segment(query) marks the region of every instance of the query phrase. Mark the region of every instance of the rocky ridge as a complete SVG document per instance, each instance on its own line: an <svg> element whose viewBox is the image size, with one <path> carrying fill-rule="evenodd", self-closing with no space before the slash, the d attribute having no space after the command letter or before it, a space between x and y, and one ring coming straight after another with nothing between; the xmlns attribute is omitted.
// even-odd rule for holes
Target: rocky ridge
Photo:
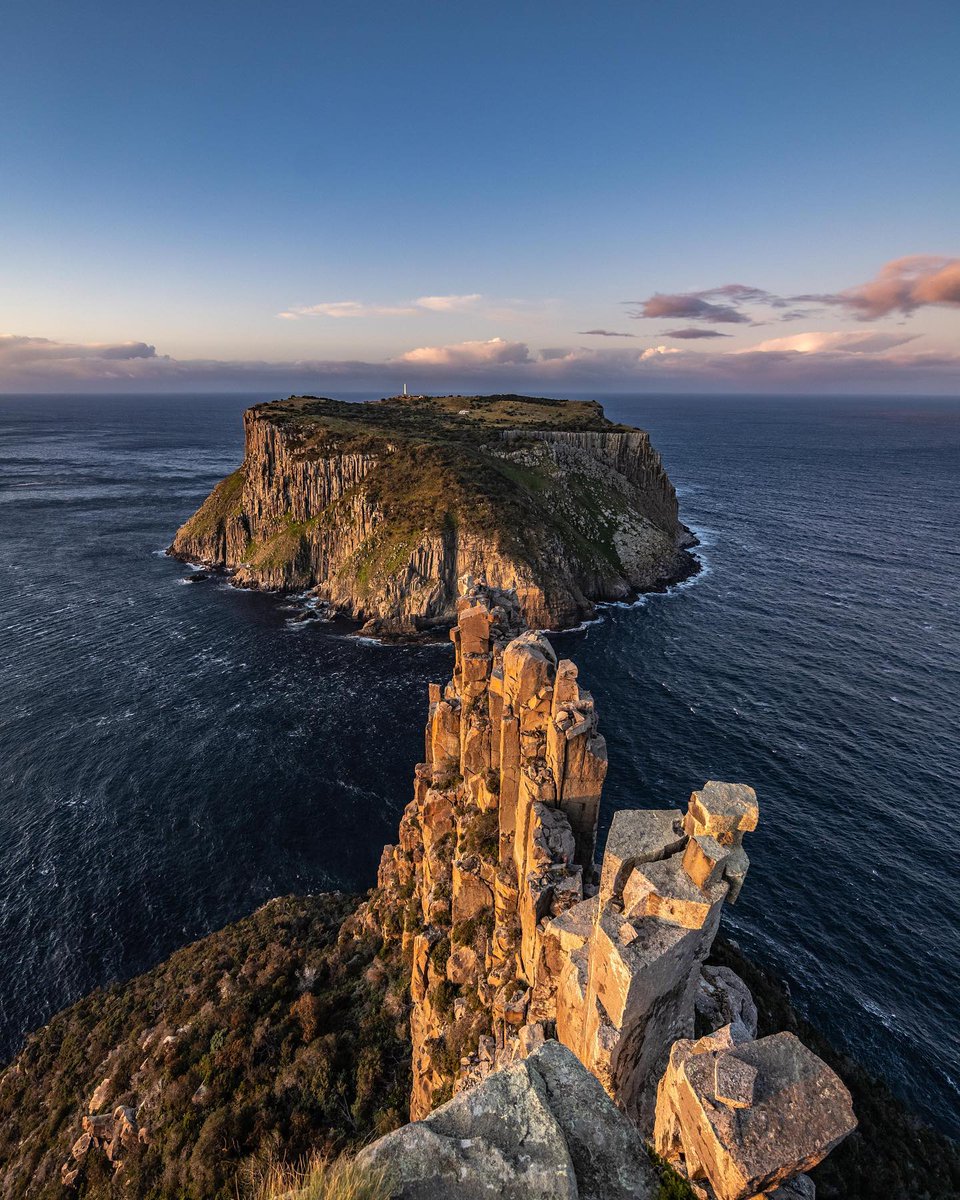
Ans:
<svg viewBox="0 0 960 1200"><path fill-rule="evenodd" d="M675 492L646 432L610 422L597 403L498 396L492 397L398 397L364 405L301 397L253 407L244 414L245 456L241 467L221 483L177 533L169 551L176 557L229 570L239 586L311 593L331 611L370 624L370 632L407 633L454 619L458 578L471 573L516 592L527 625L555 629L592 615L596 601L621 600L687 576L697 567L687 548L695 540L680 522Z"/></svg>
<svg viewBox="0 0 960 1200"><path fill-rule="evenodd" d="M599 871L594 864L597 818L608 758L592 697L579 683L576 665L557 658L545 635L524 630L514 595L466 581L452 638L456 652L454 676L444 688L432 683L423 762L415 770L415 795L401 819L399 844L384 850L376 888L359 919L411 955L411 1030L413 1075L411 1118L422 1120L451 1097L487 1085L554 1040L568 1048L636 1127L683 1173L703 1200L742 1200L786 1186L810 1189L795 1178L819 1162L856 1125L846 1088L830 1068L788 1033L756 1041L756 1009L744 982L728 969L705 968L725 901L735 901L749 866L742 839L759 821L756 794L746 785L708 781L681 810L631 810L616 814ZM705 1041L693 1042L697 1011L713 1032Z"/></svg>
<svg viewBox="0 0 960 1200"><path fill-rule="evenodd" d="M859 1128L812 1171L822 1200L951 1200L960 1193L960 1156L955 1145L915 1122L883 1087L798 1019L783 988L720 938L710 946L721 904L733 900L747 869L743 840L760 816L756 796L745 785L708 783L680 810L618 813L599 869L594 865L595 814L607 761L594 704L571 663L557 660L547 639L523 630L515 596L469 585L460 601L455 678L431 689L425 753L397 845L383 854L378 884L365 903L339 895L285 898L181 951L138 978L91 994L48 1022L0 1074L0 1193L3 1198L235 1200L258 1161L357 1150L388 1130L368 1153L391 1167L397 1200L449 1195L518 1194L552 1181L567 1196L739 1200L751 1195L810 1200L814 1183L807 1173L855 1123L846 1084L855 1096ZM643 1147L652 1143L687 1179L652 1175Z"/></svg>

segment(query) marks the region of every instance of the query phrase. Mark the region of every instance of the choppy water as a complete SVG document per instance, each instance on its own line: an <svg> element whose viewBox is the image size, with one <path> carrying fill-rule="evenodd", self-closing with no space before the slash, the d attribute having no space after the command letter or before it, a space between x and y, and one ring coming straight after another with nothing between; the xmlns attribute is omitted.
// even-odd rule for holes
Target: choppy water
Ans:
<svg viewBox="0 0 960 1200"><path fill-rule="evenodd" d="M680 491L683 517L702 533L706 570L696 582L558 639L598 698L612 759L602 819L623 806L679 805L707 777L750 781L760 793L763 822L748 844L754 867L727 926L750 952L788 976L803 1007L832 1038L888 1077L900 1094L950 1132L960 1129L960 1050L956 1036L960 862L960 630L957 618L960 510L960 401L619 399L607 403L610 415L648 427ZM181 944L286 891L365 887L411 793L411 769L420 752L426 681L449 672L449 648L382 648L299 623L280 600L211 583L185 585L185 569L157 553L212 484L240 461L242 408L260 398L0 398L0 1051L11 1052L24 1031L99 982L136 973Z"/></svg>

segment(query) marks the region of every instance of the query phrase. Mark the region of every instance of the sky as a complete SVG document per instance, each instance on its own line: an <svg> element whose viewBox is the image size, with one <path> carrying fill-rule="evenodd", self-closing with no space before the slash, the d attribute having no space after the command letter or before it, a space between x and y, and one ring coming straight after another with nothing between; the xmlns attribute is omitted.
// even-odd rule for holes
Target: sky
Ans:
<svg viewBox="0 0 960 1200"><path fill-rule="evenodd" d="M488 1L360 0L163 0L7 0L0 44L0 392L306 391L318 394L413 391L707 392L960 394L960 5L954 0L803 0Z"/></svg>

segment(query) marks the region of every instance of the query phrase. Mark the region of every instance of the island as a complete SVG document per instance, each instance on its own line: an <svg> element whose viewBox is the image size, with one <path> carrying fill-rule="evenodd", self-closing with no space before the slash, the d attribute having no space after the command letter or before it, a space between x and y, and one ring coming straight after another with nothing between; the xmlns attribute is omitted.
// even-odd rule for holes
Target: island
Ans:
<svg viewBox="0 0 960 1200"><path fill-rule="evenodd" d="M293 592L308 591L331 612L367 624L367 632L403 636L454 622L458 579L468 574L516 592L525 622L532 628L563 629L593 615L597 602L621 601L681 580L699 569L690 548L697 540L679 519L676 492L646 431L609 421L598 402L499 396L399 396L359 404L304 396L254 406L244 414L245 454L242 465L219 484L195 514L178 530L169 552L177 558L229 571L238 586Z"/></svg>

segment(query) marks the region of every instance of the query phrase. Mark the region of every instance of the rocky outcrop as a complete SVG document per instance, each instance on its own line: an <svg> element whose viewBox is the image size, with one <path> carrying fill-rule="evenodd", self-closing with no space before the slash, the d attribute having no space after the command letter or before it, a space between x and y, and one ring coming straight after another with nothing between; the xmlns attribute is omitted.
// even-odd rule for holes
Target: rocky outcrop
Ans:
<svg viewBox="0 0 960 1200"><path fill-rule="evenodd" d="M96 1093L91 1103L91 1112L83 1117L81 1134L71 1147L70 1157L61 1167L61 1181L65 1187L74 1186L90 1154L102 1154L113 1169L119 1169L126 1151L136 1147L138 1143L149 1144L149 1131L138 1124L136 1110L131 1106L118 1106L110 1112L95 1114L93 1110L98 1106ZM110 1080L105 1080L98 1090L109 1084Z"/></svg>
<svg viewBox="0 0 960 1200"><path fill-rule="evenodd" d="M791 1033L781 1033L756 1040L741 1040L734 1028L730 1025L699 1041L678 1040L672 1048L668 1068L660 1084L656 1112L655 1148L661 1156L684 1171L700 1200L745 1200L766 1193L785 1198L789 1193L780 1188L815 1166L857 1126L848 1091L833 1071ZM813 1185L808 1181L802 1187L800 1194L813 1195Z"/></svg>
<svg viewBox="0 0 960 1200"><path fill-rule="evenodd" d="M568 1050L551 1040L521 1062L488 1076L478 1087L462 1093L427 1116L375 1142L360 1154L359 1163L386 1172L393 1200L482 1200L495 1196L508 1200L654 1200L659 1182L638 1131L605 1094L599 1084Z"/></svg>
<svg viewBox="0 0 960 1200"><path fill-rule="evenodd" d="M524 631L514 596L466 580L452 637L456 652L454 675L447 685L431 684L424 761L415 770L415 795L401 819L399 844L384 850L376 888L360 918L390 942L399 941L411 956L412 1119L421 1120L453 1094L476 1088L498 1072L512 1070L555 1037L587 1068L643 1135L650 1137L676 1086L657 1086L675 1068L670 1054L692 1042L696 1020L727 1029L758 1062L770 1049L754 1041L757 1013L745 984L732 971L705 966L726 900L735 901L749 867L742 838L758 824L758 799L750 786L712 781L692 793L685 810L631 810L614 816L600 869L594 865L597 818L608 759L592 696L581 686L574 663L558 659L544 634ZM813 1152L784 1160L778 1170L748 1175L754 1195L780 1184L816 1161ZM741 1147L733 1132L724 1158L669 1153L682 1169L688 1160L712 1182L714 1171L733 1171ZM732 1107L751 1108L736 1097L743 1073L740 1049L721 1069ZM834 1113L844 1088L824 1096L825 1120L846 1131L848 1109ZM781 1099L812 1101L812 1094L781 1091ZM765 1079L782 1078L767 1064Z"/></svg>
<svg viewBox="0 0 960 1200"><path fill-rule="evenodd" d="M599 405L507 397L415 397L361 405L302 398L253 407L244 414L245 455L242 467L222 482L177 533L170 549L176 557L228 569L239 586L311 592L332 610L372 624L376 631L408 632L454 619L458 580L463 574L482 575L494 586L515 591L527 625L550 628L571 624L592 613L595 601L620 600L689 575L697 565L686 549L694 540L679 520L675 492L646 433L608 422Z"/></svg>

